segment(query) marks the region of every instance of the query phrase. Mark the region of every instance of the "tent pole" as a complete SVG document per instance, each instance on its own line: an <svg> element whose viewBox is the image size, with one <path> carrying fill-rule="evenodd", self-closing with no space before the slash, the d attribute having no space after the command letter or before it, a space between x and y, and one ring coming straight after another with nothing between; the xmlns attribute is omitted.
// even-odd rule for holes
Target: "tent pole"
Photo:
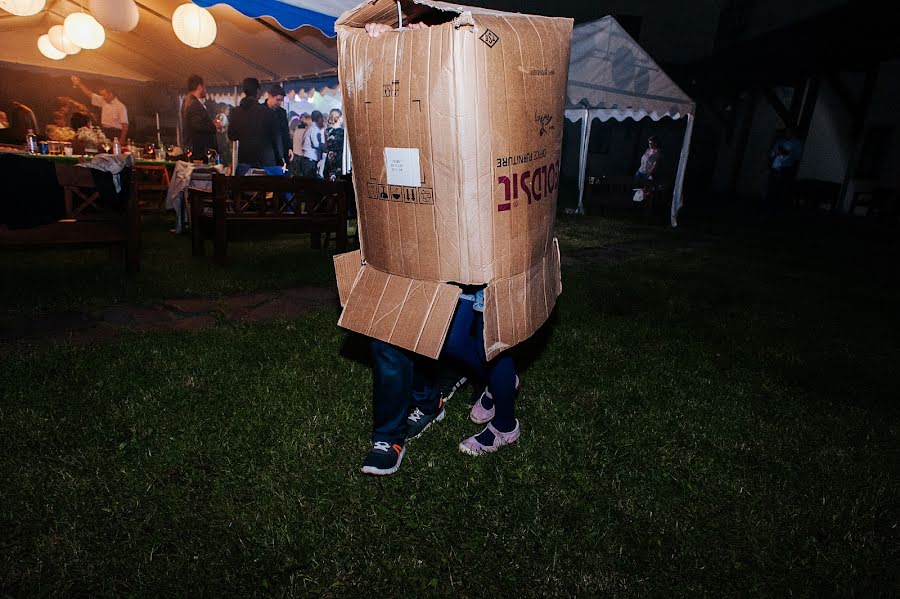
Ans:
<svg viewBox="0 0 900 599"><path fill-rule="evenodd" d="M588 108L585 109L582 121L581 137L579 149L579 163L580 167L579 174L579 193L577 207L577 214L584 214L584 209L583 200L585 185L586 170L588 141L590 133L590 126L591 122Z"/></svg>
<svg viewBox="0 0 900 599"><path fill-rule="evenodd" d="M677 227L677 219L678 213L683 203L682 193L684 180L690 149L694 118L693 114L687 114L687 123L676 176L671 207L671 227Z"/></svg>

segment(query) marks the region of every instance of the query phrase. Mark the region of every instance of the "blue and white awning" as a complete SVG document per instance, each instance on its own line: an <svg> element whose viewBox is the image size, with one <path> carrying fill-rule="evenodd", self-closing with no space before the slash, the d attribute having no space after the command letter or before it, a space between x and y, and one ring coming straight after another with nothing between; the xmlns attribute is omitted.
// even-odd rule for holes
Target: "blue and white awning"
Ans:
<svg viewBox="0 0 900 599"><path fill-rule="evenodd" d="M304 26L311 26L317 28L330 38L335 36L334 24L339 15L359 4L359 0L191 0L197 5L207 7L219 4L226 4L250 18L271 17L285 29L294 30Z"/></svg>

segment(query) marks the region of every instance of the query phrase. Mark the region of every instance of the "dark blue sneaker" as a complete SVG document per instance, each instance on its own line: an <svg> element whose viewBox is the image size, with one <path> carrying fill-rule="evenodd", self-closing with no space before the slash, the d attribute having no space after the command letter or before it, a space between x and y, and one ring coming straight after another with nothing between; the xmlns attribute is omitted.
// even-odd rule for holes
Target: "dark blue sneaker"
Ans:
<svg viewBox="0 0 900 599"><path fill-rule="evenodd" d="M441 421L445 416L444 400L439 398L439 405L437 411L432 414L424 414L418 407L413 410L407 418L407 439L414 439L418 437L428 429L433 423Z"/></svg>
<svg viewBox="0 0 900 599"><path fill-rule="evenodd" d="M372 449L364 460L361 470L364 474L379 476L389 475L395 473L399 468L406 451L404 446L397 444L391 444L382 441L378 441L373 444Z"/></svg>

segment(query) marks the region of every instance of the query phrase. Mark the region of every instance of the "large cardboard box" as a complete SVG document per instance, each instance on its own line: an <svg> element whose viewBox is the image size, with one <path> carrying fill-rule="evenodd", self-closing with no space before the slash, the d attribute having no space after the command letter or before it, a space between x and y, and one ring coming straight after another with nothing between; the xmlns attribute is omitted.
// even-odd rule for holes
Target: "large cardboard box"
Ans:
<svg viewBox="0 0 900 599"><path fill-rule="evenodd" d="M449 283L486 284L485 347L488 359L531 336L547 319L561 291L559 251L552 234L556 210L564 109L572 20L516 14L428 1L403 0L404 24L422 21L433 25L426 29L398 29L398 6L394 0L372 0L344 14L337 20L339 70L358 209L361 251L335 258L343 311L339 325L434 358L440 353L460 290ZM363 28L368 23L386 23L396 29L372 39Z"/></svg>

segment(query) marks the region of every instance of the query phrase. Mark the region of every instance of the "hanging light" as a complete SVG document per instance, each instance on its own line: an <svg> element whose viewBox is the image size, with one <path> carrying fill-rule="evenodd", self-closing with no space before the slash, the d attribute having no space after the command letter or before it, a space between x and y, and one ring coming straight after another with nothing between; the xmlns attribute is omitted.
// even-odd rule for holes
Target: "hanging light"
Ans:
<svg viewBox="0 0 900 599"><path fill-rule="evenodd" d="M96 49L102 46L105 40L105 32L102 26L93 16L82 12L77 12L68 15L65 19L64 24L64 31L67 38L80 47L86 49Z"/></svg>
<svg viewBox="0 0 900 599"><path fill-rule="evenodd" d="M16 16L31 16L37 14L45 8L46 0L0 0L0 8Z"/></svg>
<svg viewBox="0 0 900 599"><path fill-rule="evenodd" d="M56 49L52 44L48 35L44 34L38 38L37 45L40 52L46 57L52 60L60 60L66 57L65 53Z"/></svg>
<svg viewBox="0 0 900 599"><path fill-rule="evenodd" d="M195 4L183 4L176 9L172 18L172 25L177 38L186 45L196 48L203 48L212 44L216 37L217 29L215 20L209 11Z"/></svg>
<svg viewBox="0 0 900 599"><path fill-rule="evenodd" d="M49 40L55 49L69 55L74 55L81 51L81 48L70 40L68 38L65 34L64 27L61 25L56 25L51 27L48 33Z"/></svg>
<svg viewBox="0 0 900 599"><path fill-rule="evenodd" d="M102 26L108 29L119 32L127 32L132 30L138 25L140 14L137 6L134 0L90 0L90 9L92 13Z"/></svg>

